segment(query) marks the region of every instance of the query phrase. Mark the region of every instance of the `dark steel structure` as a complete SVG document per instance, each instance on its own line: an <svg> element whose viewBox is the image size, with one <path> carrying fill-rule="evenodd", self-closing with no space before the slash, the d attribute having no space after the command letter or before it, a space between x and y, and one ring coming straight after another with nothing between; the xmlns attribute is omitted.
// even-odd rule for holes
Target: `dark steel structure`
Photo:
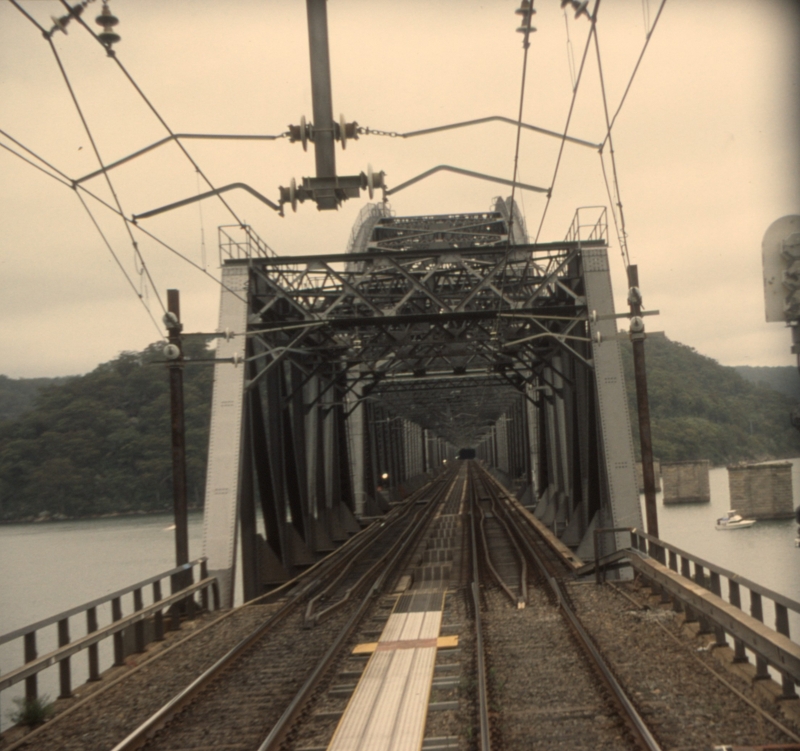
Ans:
<svg viewBox="0 0 800 751"><path fill-rule="evenodd" d="M205 549L211 572L219 577L224 601L232 597L237 523L241 530L244 595L248 599L314 562L357 528L357 516L374 516L468 445L518 487L520 494L568 545L579 546L595 526L641 526L633 452L608 271L604 211L598 210L586 227L577 218L564 242L528 244L521 216L505 201L497 198L490 212L396 218L385 205L366 206L354 229L347 253L286 257L247 255L224 262L218 357L215 374L205 525Z"/></svg>

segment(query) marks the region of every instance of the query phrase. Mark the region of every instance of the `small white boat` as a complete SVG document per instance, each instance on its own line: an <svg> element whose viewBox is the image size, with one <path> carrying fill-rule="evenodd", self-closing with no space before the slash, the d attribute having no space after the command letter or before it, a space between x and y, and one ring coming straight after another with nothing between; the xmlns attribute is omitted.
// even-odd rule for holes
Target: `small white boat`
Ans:
<svg viewBox="0 0 800 751"><path fill-rule="evenodd" d="M727 512L727 517L718 518L716 524L716 530L726 530L744 528L750 527L756 523L756 520L752 519L743 519L734 509Z"/></svg>

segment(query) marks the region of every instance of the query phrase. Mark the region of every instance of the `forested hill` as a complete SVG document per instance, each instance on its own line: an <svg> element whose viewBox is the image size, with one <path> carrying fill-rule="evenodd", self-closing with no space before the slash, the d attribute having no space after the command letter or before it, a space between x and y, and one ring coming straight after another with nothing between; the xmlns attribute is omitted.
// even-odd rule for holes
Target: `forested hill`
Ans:
<svg viewBox="0 0 800 751"><path fill-rule="evenodd" d="M791 397L796 401L800 401L800 374L797 367L793 366L762 367L758 366L736 366L735 370L746 379L754 383L765 385Z"/></svg>
<svg viewBox="0 0 800 751"><path fill-rule="evenodd" d="M41 514L68 517L171 509L170 413L167 368L153 361L163 360L162 344L155 344L140 353L128 352L84 375L40 388L31 409L11 419L0 420L0 520L33 519ZM795 400L764 386L747 381L735 371L661 335L647 338L646 349L655 455L662 460L709 459L716 465L734 461L800 456L800 434L789 425L788 412ZM198 364L184 369L190 504L201 506L204 484L212 376L211 366ZM634 430L636 417L631 349L626 343L623 352ZM201 343L186 344L189 357L207 357Z"/></svg>
<svg viewBox="0 0 800 751"><path fill-rule="evenodd" d="M36 398L41 390L51 385L64 384L70 377L52 378L35 378L13 379L0 374L0 421L15 418L33 408Z"/></svg>
<svg viewBox="0 0 800 751"><path fill-rule="evenodd" d="M663 335L649 335L646 341L646 358L654 455L664 461L707 459L716 465L744 460L749 461L800 456L800 433L789 424L789 412L796 400L761 383L755 383L742 377L734 367L726 367L686 346L670 340ZM625 341L622 351L637 452L639 448L631 346Z"/></svg>
<svg viewBox="0 0 800 751"><path fill-rule="evenodd" d="M41 389L31 410L13 420L0 421L0 520L32 518L43 513L69 517L168 509L172 506L170 405L167 367L152 361L164 360L161 342L139 353L128 352L84 375ZM189 504L202 505L213 370L208 364L186 365L184 373ZM184 346L187 356L206 357L204 344L190 341Z"/></svg>

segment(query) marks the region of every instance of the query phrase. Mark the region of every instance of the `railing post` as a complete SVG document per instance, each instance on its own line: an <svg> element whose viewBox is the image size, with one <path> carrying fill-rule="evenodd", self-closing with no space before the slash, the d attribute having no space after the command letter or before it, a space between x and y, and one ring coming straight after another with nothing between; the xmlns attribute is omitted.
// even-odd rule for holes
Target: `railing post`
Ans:
<svg viewBox="0 0 800 751"><path fill-rule="evenodd" d="M692 580L690 565L690 560L684 556L680 556L680 563L681 575L685 578ZM685 616L684 621L685 623L696 622L698 620L693 608L683 602L683 611Z"/></svg>
<svg viewBox="0 0 800 751"><path fill-rule="evenodd" d="M717 572L711 571L709 572L710 584L710 589L712 593L721 598L722 597L720 576ZM715 646L719 647L723 647L727 646L726 632L722 626L716 625L714 629L716 636Z"/></svg>
<svg viewBox="0 0 800 751"><path fill-rule="evenodd" d="M788 613L787 607L777 602L775 603L776 619L776 630L781 634L789 638L790 636ZM798 699L794 679L787 673L782 671L782 694L780 698L785 699Z"/></svg>
<svg viewBox="0 0 800 751"><path fill-rule="evenodd" d="M713 633L713 630L710 625L708 618L702 615L698 615L697 621L698 619L699 626L698 635L703 635ZM695 562L695 582L702 587L708 589L703 566Z"/></svg>
<svg viewBox="0 0 800 751"><path fill-rule="evenodd" d="M124 665L124 650L123 631L118 631L113 635L114 655L114 666L120 666ZM118 621L122 619L121 597L116 597L112 599L112 621Z"/></svg>
<svg viewBox="0 0 800 751"><path fill-rule="evenodd" d="M208 587L204 587L201 591L201 603L203 611L208 611L209 605ZM208 577L207 562L205 559L200 562L200 577L202 581Z"/></svg>
<svg viewBox="0 0 800 751"><path fill-rule="evenodd" d="M674 551L670 550L669 553L669 568L677 573L678 570L677 555Z"/></svg>
<svg viewBox="0 0 800 751"><path fill-rule="evenodd" d="M70 656L63 658L59 663L60 685L60 691L59 698L69 698L72 696L71 687L71 673ZM58 647L66 646L70 643L69 632L69 622L67 617L59 620L57 625L58 631Z"/></svg>
<svg viewBox="0 0 800 751"><path fill-rule="evenodd" d="M602 583L602 579L600 569L599 540L599 529L594 529L594 549L595 571L595 576L596 584L599 585Z"/></svg>
<svg viewBox="0 0 800 751"><path fill-rule="evenodd" d="M145 625L144 621L140 621L134 624L134 648L137 653L143 653L145 650ZM139 611L143 609L143 600L141 588L136 588L133 593L134 605L134 611Z"/></svg>
<svg viewBox="0 0 800 751"><path fill-rule="evenodd" d="M89 674L88 681L92 682L100 680L99 665L99 646L96 642L88 647L88 658ZM95 606L87 609L86 613L87 619L87 634L90 634L98 630L97 612Z"/></svg>
<svg viewBox="0 0 800 751"><path fill-rule="evenodd" d="M171 630L180 630L181 625L180 622L180 610L179 603L174 603L170 606L171 624L170 626ZM182 589L181 583L178 579L178 575L174 574L170 576L170 593L174 594L180 589Z"/></svg>
<svg viewBox="0 0 800 751"><path fill-rule="evenodd" d="M161 608L154 613L154 635L155 641L164 641L164 630L163 613ZM159 580L153 583L153 601L158 602L162 600L161 582Z"/></svg>
<svg viewBox="0 0 800 751"><path fill-rule="evenodd" d="M741 610L741 604L740 587L738 582L728 579L729 591L729 600L731 604ZM746 654L744 644L742 640L734 638L734 654L733 663L741 663L750 662Z"/></svg>
<svg viewBox="0 0 800 751"><path fill-rule="evenodd" d="M763 623L763 610L761 594L750 590L751 610L751 615L759 621ZM755 680L765 680L770 678L767 666L767 661L756 653L756 673L754 677Z"/></svg>
<svg viewBox="0 0 800 751"><path fill-rule="evenodd" d="M24 659L26 663L33 661L37 658L36 632L32 631L24 635ZM37 675L33 674L25 679L25 684L26 688L25 692L26 700L30 702L36 700L38 693L38 684Z"/></svg>

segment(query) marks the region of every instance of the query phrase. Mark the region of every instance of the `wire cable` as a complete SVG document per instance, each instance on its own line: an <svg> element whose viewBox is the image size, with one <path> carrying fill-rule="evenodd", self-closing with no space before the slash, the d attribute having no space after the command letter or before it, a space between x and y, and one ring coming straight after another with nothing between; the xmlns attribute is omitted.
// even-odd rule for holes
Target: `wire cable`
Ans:
<svg viewBox="0 0 800 751"><path fill-rule="evenodd" d="M103 171L107 184L119 211L124 220L124 225L134 250L134 257L138 259L143 273L149 282L164 313L167 311L150 273L124 214L120 202L109 175L105 169L104 164L93 136L73 89L68 76L52 39L47 39L80 118L99 164Z"/></svg>
<svg viewBox="0 0 800 751"><path fill-rule="evenodd" d="M619 226L617 226L616 215L612 202L612 212L617 229L618 239L626 267L630 266L630 261L627 244L627 235L619 185L613 142L611 135L611 127L600 52L596 25L592 25L592 33L594 38L604 111L608 131L607 136L611 161L614 185L614 189L616 196L616 205L619 211ZM600 153L604 177L608 188L602 147Z"/></svg>
<svg viewBox="0 0 800 751"><path fill-rule="evenodd" d="M521 137L527 67L530 44L529 36L532 30L530 23L533 11L533 1L531 0L530 14L527 17L527 25L523 44L524 50L518 113L516 141L515 145L514 162L512 180L511 203L509 214L509 243L513 232L514 212L514 202Z"/></svg>
<svg viewBox="0 0 800 751"><path fill-rule="evenodd" d="M20 6L16 0L9 0L11 3L13 5L47 38L48 33L29 13Z"/></svg>
<svg viewBox="0 0 800 751"><path fill-rule="evenodd" d="M17 152L13 149L2 143L0 143L0 147L8 151L36 169L42 172L67 187L73 187L70 183L63 180L59 177L49 172L34 162L23 155Z"/></svg>
<svg viewBox="0 0 800 751"><path fill-rule="evenodd" d="M596 0L595 6L592 14L590 18L591 26L582 57L572 98L569 109L565 126L563 130L564 136L561 141L554 171L543 212L535 238L534 243L538 242L551 200L553 190L558 173L566 141L566 137L574 110L574 108L592 37L592 30L595 26L597 21L597 16L601 0Z"/></svg>
<svg viewBox="0 0 800 751"><path fill-rule="evenodd" d="M137 290L136 286L117 255L89 207L86 203L76 188L75 193L101 237L108 250L111 255L136 295L142 303L150 318L159 333L160 338L166 339L160 326L153 315L142 294Z"/></svg>
<svg viewBox="0 0 800 751"><path fill-rule="evenodd" d="M624 92L616 111L610 122L607 133L601 145L601 150L610 136L610 133L625 101L649 43L660 17L667 0L662 0L651 28L647 31L646 39Z"/></svg>
<svg viewBox="0 0 800 751"><path fill-rule="evenodd" d="M572 88L574 90L576 83L575 71L574 50L571 41L569 29L569 21L565 5L563 11L567 40L567 58Z"/></svg>
<svg viewBox="0 0 800 751"><path fill-rule="evenodd" d="M603 152L599 152L599 154L604 182L608 198L612 211L612 216L615 228L615 232L617 236L624 265L627 267L629 264L626 258L626 251L623 247L621 240L620 230L616 212L614 209L614 202L608 180Z"/></svg>
<svg viewBox="0 0 800 751"><path fill-rule="evenodd" d="M149 316L156 326L160 336L163 335L149 308L144 300L100 227L91 211L78 192L77 187L66 175L26 147L0 128L0 133L34 157L54 170L58 175L49 172L31 160L0 142L0 146L34 168L55 180L62 185L73 190L78 197L93 223L100 234L106 246L134 292L143 304ZM63 175L65 180L58 176Z"/></svg>
<svg viewBox="0 0 800 751"><path fill-rule="evenodd" d="M112 58L127 79L137 92L159 122L173 139L195 170L202 178L211 190L215 190L215 187L185 147L176 137L173 131L119 59L115 52L104 44L80 16L75 19L106 51L108 56ZM222 203L237 223L244 229L246 225L238 216L231 206L220 194L216 194ZM72 13L72 7L64 0L59 1Z"/></svg>
<svg viewBox="0 0 800 751"><path fill-rule="evenodd" d="M1 134L31 156L39 161L68 182L71 188L73 180L67 175L27 147L4 130L0 129L0 134ZM34 164L37 168L42 169ZM9 149L14 154L13 150Z"/></svg>
<svg viewBox="0 0 800 751"><path fill-rule="evenodd" d="M36 159L49 166L56 172L64 177L63 180L57 176L43 169L30 160L1 143L2 147L25 162L68 188L81 191L99 203L105 208L123 218L126 222L176 256L207 276L223 289L244 301L246 300L237 292L226 285L219 279L185 255L162 240L153 233L137 224L131 219L126 217L116 208L94 193L59 170L5 131L0 128L0 133L8 138Z"/></svg>

